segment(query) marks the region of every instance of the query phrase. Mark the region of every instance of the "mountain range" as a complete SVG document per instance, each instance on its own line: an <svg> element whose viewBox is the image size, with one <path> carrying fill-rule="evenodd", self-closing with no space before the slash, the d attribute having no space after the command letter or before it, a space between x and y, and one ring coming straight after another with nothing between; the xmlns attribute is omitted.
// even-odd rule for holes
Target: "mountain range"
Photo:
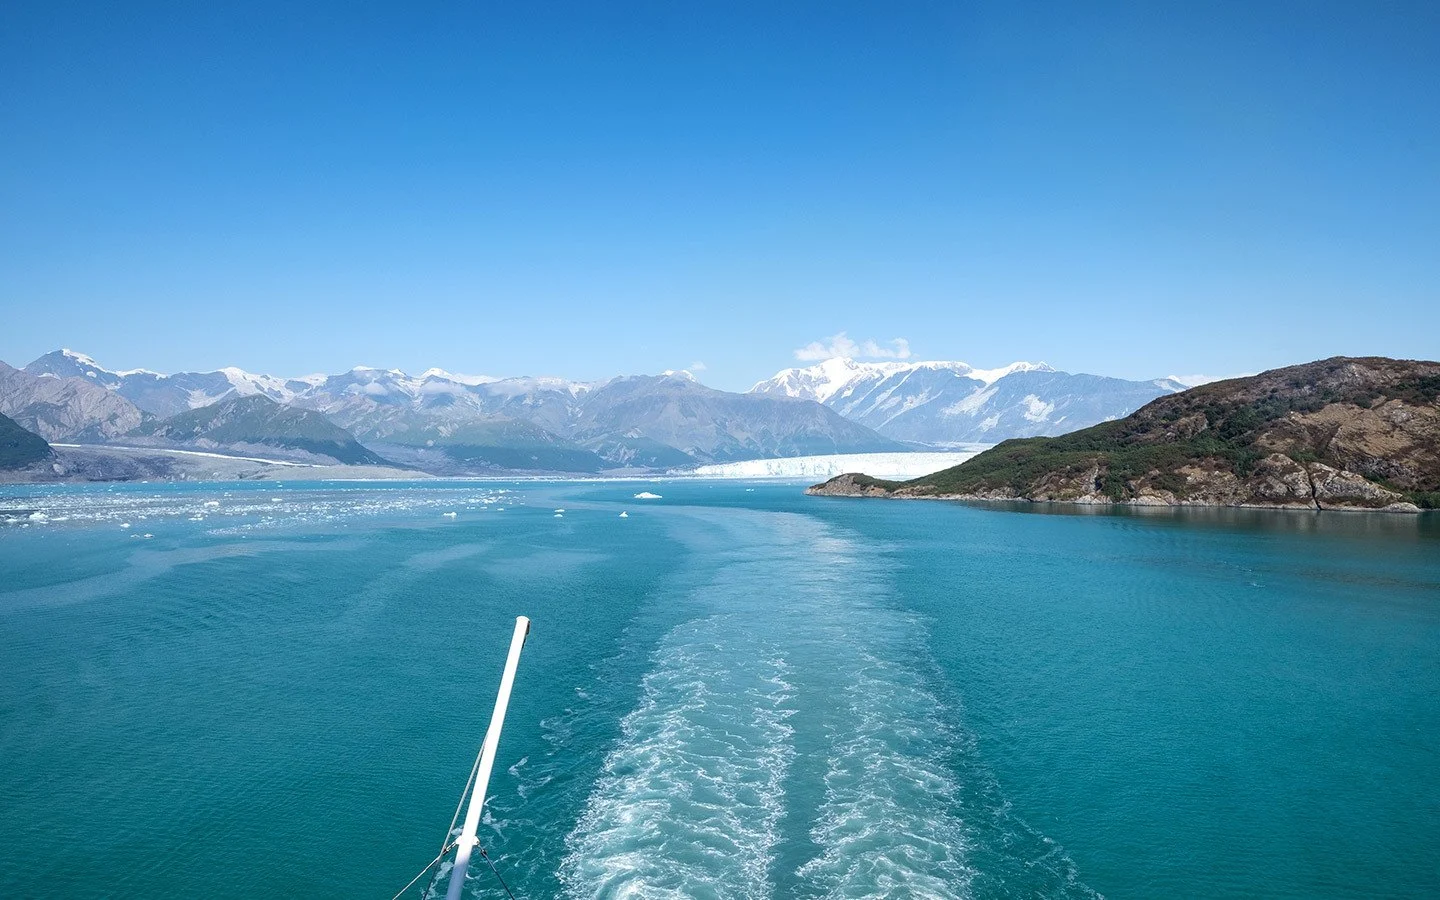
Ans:
<svg viewBox="0 0 1440 900"><path fill-rule="evenodd" d="M144 369L110 370L82 353L57 349L18 370L0 363L0 411L50 442L119 443L252 453L277 451L290 459L326 458L353 464L393 463L443 475L503 470L589 473L618 469L666 469L742 460L836 453L896 452L927 446L996 442L1007 437L1059 433L1125 415L1152 398L1184 387L1166 379L1144 382L1063 373L1043 364L1018 363L996 370L979 370L958 362L866 363L840 359L782 372L742 394L715 390L683 372L618 377L597 383L556 378L471 376L430 369L417 376L395 369L360 367L338 374L283 378L235 369L163 374Z"/></svg>
<svg viewBox="0 0 1440 900"><path fill-rule="evenodd" d="M815 400L892 439L934 445L982 443L991 444L1010 438L1060 434L1126 415L1157 397L1185 389L1187 385L1173 378L1139 381L1061 372L1043 363L1018 362L998 369L982 370L960 362L862 362L837 357L809 367L787 369L751 388L750 393Z"/></svg>

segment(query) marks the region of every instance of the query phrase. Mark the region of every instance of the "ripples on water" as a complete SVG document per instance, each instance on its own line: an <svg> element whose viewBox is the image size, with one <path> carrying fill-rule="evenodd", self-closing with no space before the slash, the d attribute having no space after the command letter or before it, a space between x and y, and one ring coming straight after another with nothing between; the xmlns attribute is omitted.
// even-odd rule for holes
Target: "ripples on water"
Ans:
<svg viewBox="0 0 1440 900"><path fill-rule="evenodd" d="M1040 516L889 504L817 504L782 490L665 486L665 502L634 502L634 489L464 483L412 485L69 488L14 490L0 500L0 642L11 677L0 685L0 823L11 836L0 894L80 893L62 852L78 827L90 827L90 874L116 895L389 895L433 852L487 718L510 615L526 611L535 621L480 837L520 897L630 898L1093 897L1086 874L1155 897L1203 884L1217 892L1307 895L1304 853L1272 854L1267 840L1228 841L1235 809L1287 805L1287 823L1332 850L1327 884L1364 862L1409 888L1434 882L1411 864L1437 794L1413 760L1426 758L1434 683L1434 560L1402 548L1414 519L1290 517L1243 534L1248 517ZM1285 756L1286 734L1325 743L1330 768L1350 763L1380 800L1367 807L1347 782L1343 842L1303 815L1322 801L1296 801L1313 748ZM1229 793L1213 773L1270 790L1265 804ZM1333 736L1378 725L1387 738L1362 748ZM496 896L490 874L476 862L470 896ZM1259 809L1243 834L1282 840ZM1054 834L1086 839L1083 872ZM1341 858L1335 846L1396 847L1402 848ZM1132 858L1172 867L1160 878L1134 868ZM1322 723L1313 730L1284 717L1292 707ZM1301 861L1266 883L1277 859ZM92 824L71 812L95 800ZM1050 816L1036 828L1014 809ZM1295 546L1316 554L1296 565Z"/></svg>

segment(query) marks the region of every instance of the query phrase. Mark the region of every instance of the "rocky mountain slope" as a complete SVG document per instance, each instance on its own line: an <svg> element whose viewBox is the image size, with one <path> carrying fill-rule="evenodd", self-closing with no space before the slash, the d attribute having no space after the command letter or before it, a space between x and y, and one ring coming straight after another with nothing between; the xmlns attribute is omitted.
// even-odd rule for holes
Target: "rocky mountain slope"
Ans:
<svg viewBox="0 0 1440 900"><path fill-rule="evenodd" d="M388 465L388 461L359 443L351 434L316 412L281 405L261 394L231 398L161 420L148 422L126 436L126 443L204 450L222 450L241 454L262 455L279 451L288 458L337 462L350 465Z"/></svg>
<svg viewBox="0 0 1440 900"><path fill-rule="evenodd" d="M20 426L16 421L0 413L0 470L12 470L21 469L46 462L53 457L53 451L44 439Z"/></svg>
<svg viewBox="0 0 1440 900"><path fill-rule="evenodd" d="M565 433L611 460L634 465L675 465L846 452L885 452L905 449L900 445L811 401L758 395L735 394L705 387L683 372L655 376L633 376L614 379L587 393L577 406L574 420Z"/></svg>
<svg viewBox="0 0 1440 900"><path fill-rule="evenodd" d="M1019 362L994 370L980 370L959 362L892 362L866 363L837 357L806 368L787 369L753 387L750 393L812 399L892 439L928 444L995 443L1009 438L1060 434L1124 416L1155 398L1184 388L1173 380L1134 381L1091 375L1060 372L1042 363Z"/></svg>
<svg viewBox="0 0 1440 900"><path fill-rule="evenodd" d="M886 482L853 473L810 488L810 493L828 495L1063 501L1084 503L1179 504L1309 508L1415 509L1440 507L1440 362L1338 357L1202 386L1153 401L1129 417L1059 437L1007 441L962 465L906 482Z"/></svg>
<svg viewBox="0 0 1440 900"><path fill-rule="evenodd" d="M596 473L610 465L595 453L526 421L501 417L469 418L452 420L440 419L401 408L384 420L384 427L373 426L360 432L361 436L374 451L395 462L407 464L435 474L449 475L493 473L497 470L533 472Z"/></svg>
<svg viewBox="0 0 1440 900"><path fill-rule="evenodd" d="M146 417L135 405L102 385L83 377L37 376L0 362L0 413L14 419L23 427L52 442L96 442L110 440L139 426Z"/></svg>

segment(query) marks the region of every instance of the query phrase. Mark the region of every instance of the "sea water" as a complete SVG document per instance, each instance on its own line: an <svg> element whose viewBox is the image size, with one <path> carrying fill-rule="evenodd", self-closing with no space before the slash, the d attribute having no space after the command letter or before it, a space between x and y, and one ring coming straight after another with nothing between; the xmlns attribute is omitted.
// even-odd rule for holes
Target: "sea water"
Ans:
<svg viewBox="0 0 1440 900"><path fill-rule="evenodd" d="M0 510L0 896L389 897L438 851L487 722L515 614L533 618L479 838L517 897L885 897L1435 896L1440 880L1440 525L1432 515L1086 510L806 498L795 484L660 482L142 485L5 489ZM494 875L477 855L469 895L504 896Z"/></svg>

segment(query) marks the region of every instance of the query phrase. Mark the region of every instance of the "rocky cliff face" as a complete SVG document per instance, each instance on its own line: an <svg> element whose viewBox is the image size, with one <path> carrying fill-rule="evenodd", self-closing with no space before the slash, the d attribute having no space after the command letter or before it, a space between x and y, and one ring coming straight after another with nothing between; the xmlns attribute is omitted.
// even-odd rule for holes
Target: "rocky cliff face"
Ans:
<svg viewBox="0 0 1440 900"><path fill-rule="evenodd" d="M1408 510L1440 506L1440 363L1368 358L1336 358L1204 386L1154 401L1126 419L1060 437L1007 442L957 467L903 483L840 478L811 489L816 494L1109 503Z"/></svg>

